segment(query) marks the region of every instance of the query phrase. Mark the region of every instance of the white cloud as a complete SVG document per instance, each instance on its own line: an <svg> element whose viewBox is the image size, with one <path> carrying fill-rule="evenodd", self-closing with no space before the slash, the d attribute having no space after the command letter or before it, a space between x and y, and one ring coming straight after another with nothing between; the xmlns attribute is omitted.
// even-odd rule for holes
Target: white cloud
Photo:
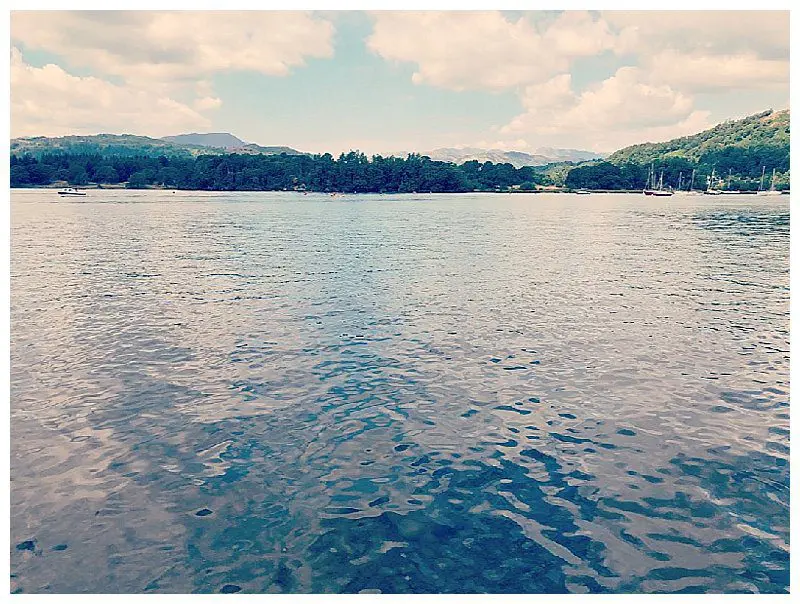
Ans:
<svg viewBox="0 0 800 604"><path fill-rule="evenodd" d="M611 77L603 81L599 86L591 87L580 94L575 105L562 115L564 120L585 127L607 127L631 125L649 127L666 125L685 118L691 113L693 104L690 98L666 85L656 85L649 83L647 77L640 69L632 67L622 67Z"/></svg>
<svg viewBox="0 0 800 604"><path fill-rule="evenodd" d="M378 12L373 15L374 29L367 42L370 49L384 59L417 64L412 81L455 90L472 89L501 90L543 82L556 74L568 72L576 58L596 56L611 49L619 55L633 55L641 66L654 71L654 79L678 88L706 90L734 87L757 88L765 84L787 84L789 42L788 11L608 11L596 16L584 11L566 11L552 19L537 13L512 20L497 12ZM744 77L748 69L753 70L751 78Z"/></svg>
<svg viewBox="0 0 800 604"><path fill-rule="evenodd" d="M515 91L524 110L500 129L480 134L491 147L535 148L541 145L582 147L605 151L643 140L661 140L709 127L709 106L722 114L727 99L743 90L771 92L773 98L788 90L789 11L633 11L533 13L512 17L499 12L373 12L373 31L366 41L369 49L384 59L414 65L413 82L453 90ZM224 102L211 83L216 74L238 70L282 77L311 59L332 57L335 14L280 11L214 12L19 12L11 13L11 38L22 51L41 50L57 55L59 66L32 67L12 51L12 132L18 134L91 133L103 130L162 134L210 128L208 116ZM611 58L616 74L584 85L595 63L608 70ZM449 133L441 145L463 142L462 133ZM606 55L597 63L581 60Z"/></svg>
<svg viewBox="0 0 800 604"><path fill-rule="evenodd" d="M741 90L786 90L788 99L789 49L788 11L612 11L597 13L574 11L557 14L532 13L511 19L498 12L474 12L376 13L368 47L386 60L415 63L414 82L449 89L512 90L518 93L524 112L499 129L499 134L521 138L497 140L491 146L524 148L544 144L588 147L601 152L645 140L662 140L695 132L709 126L710 111L695 106L697 93L714 93L720 100ZM577 60L610 53L616 54L617 70L612 77L584 85L583 90L573 90L573 73Z"/></svg>
<svg viewBox="0 0 800 604"><path fill-rule="evenodd" d="M545 48L557 56L569 59L578 57L593 56L611 48L615 42L614 37L605 21L592 17L589 13L582 11L569 11L563 13L548 27L541 37Z"/></svg>
<svg viewBox="0 0 800 604"><path fill-rule="evenodd" d="M100 12L23 12L11 13L11 40L30 48L40 49L60 55L70 66L90 69L99 74L119 76L130 82L155 82L194 81L220 71L235 70L251 71L276 76L286 75L292 67L301 66L308 57L325 58L333 55L333 27L330 22L302 12L279 11L135 12L104 11Z"/></svg>
<svg viewBox="0 0 800 604"><path fill-rule="evenodd" d="M167 96L158 95L149 90L117 85L96 77L88 76L81 77L70 74L57 65L49 64L42 67L35 67L27 64L19 50L12 47L10 72L11 90L11 137L40 135L49 136L60 136L72 134L130 133L154 136L162 136L176 132L208 129L210 121L196 110Z"/></svg>
<svg viewBox="0 0 800 604"><path fill-rule="evenodd" d="M612 47L613 39L604 22L593 19L587 12L565 12L540 31L536 23L524 17L515 21L506 19L500 12L380 12L374 14L374 30L366 42L371 50L387 60L416 63L417 70L412 77L413 82L457 90L472 89L500 90L545 80L554 74L568 69L572 59L596 54Z"/></svg>
<svg viewBox="0 0 800 604"><path fill-rule="evenodd" d="M201 111L203 110L218 109L222 104L221 98L206 96L196 99L193 104L196 109Z"/></svg>
<svg viewBox="0 0 800 604"><path fill-rule="evenodd" d="M789 11L603 11L602 17L616 33L617 41L615 49L619 52L647 56L665 50L671 50L685 54L700 53L706 55L734 55L751 53L766 59L788 59L789 47Z"/></svg>
<svg viewBox="0 0 800 604"><path fill-rule="evenodd" d="M282 77L311 57L330 57L333 53L333 25L328 21L303 12L240 11L236 12L92 11L67 12L53 11L16 11L11 15L11 38L16 47L26 50L42 50L59 56L58 64L38 68L25 64L19 51L12 51L12 130L16 135L93 133L104 131L161 134L209 128L210 122L203 112L220 108L222 101L214 92L210 79L219 72L247 71ZM81 77L70 74L77 71L93 75Z"/></svg>
<svg viewBox="0 0 800 604"><path fill-rule="evenodd" d="M754 54L722 55L689 55L667 50L652 56L647 62L651 80L667 82L672 86L685 91L704 92L740 90L745 89L763 89L767 87L781 87L788 88L789 76L789 60L761 59Z"/></svg>
<svg viewBox="0 0 800 604"><path fill-rule="evenodd" d="M789 75L789 13L785 11L609 11L601 14L616 34L615 52L634 55L640 67L649 72L651 81L663 83L685 92L727 92L746 89L759 90L765 87L788 89Z"/></svg>
<svg viewBox="0 0 800 604"><path fill-rule="evenodd" d="M560 75L541 85L527 87L521 97L525 111L499 130L502 134L520 136L529 141L536 139L538 144L553 144L559 146L580 146L597 151L610 151L623 146L647 140L662 140L699 131L710 125L707 120L709 113L695 109L692 98L666 85L653 85L641 70L633 67L622 67L611 77L578 94L572 91L570 75Z"/></svg>

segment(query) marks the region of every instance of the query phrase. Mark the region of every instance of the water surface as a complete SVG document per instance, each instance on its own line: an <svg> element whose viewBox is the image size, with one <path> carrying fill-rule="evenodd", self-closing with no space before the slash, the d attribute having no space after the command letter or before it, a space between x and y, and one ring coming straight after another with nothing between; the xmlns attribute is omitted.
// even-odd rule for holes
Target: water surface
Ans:
<svg viewBox="0 0 800 604"><path fill-rule="evenodd" d="M30 592L787 592L789 580L789 198L613 195L370 195L335 197L314 194L93 191L86 198L58 199L54 191L13 191L11 195L11 590Z"/></svg>

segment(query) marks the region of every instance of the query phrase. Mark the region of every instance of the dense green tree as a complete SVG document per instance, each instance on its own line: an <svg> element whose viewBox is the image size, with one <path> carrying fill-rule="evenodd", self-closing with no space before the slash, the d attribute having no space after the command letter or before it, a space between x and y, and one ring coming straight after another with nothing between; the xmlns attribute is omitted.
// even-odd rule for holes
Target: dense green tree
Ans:
<svg viewBox="0 0 800 604"><path fill-rule="evenodd" d="M132 174L129 179L127 183L127 187L133 189L137 189L146 188L147 184L148 184L147 177L144 171L140 171Z"/></svg>
<svg viewBox="0 0 800 604"><path fill-rule="evenodd" d="M119 182L119 176L116 170L113 166L107 164L98 167L95 171L94 176L95 182L113 184Z"/></svg>
<svg viewBox="0 0 800 604"><path fill-rule="evenodd" d="M89 178L87 170L85 166L78 162L74 162L69 168L68 179L69 184L76 186L85 185L89 182Z"/></svg>
<svg viewBox="0 0 800 604"><path fill-rule="evenodd" d="M595 165L573 168L568 174L565 183L567 187L574 188L588 188L595 189L614 190L634 188L625 179L622 169L618 166L609 162L601 162Z"/></svg>
<svg viewBox="0 0 800 604"><path fill-rule="evenodd" d="M29 163L27 167L30 178L30 184L37 185L43 185L53 182L56 169L51 165L39 163Z"/></svg>
<svg viewBox="0 0 800 604"><path fill-rule="evenodd" d="M23 187L31 184L31 177L27 166L23 164L12 164L10 167L10 187Z"/></svg>

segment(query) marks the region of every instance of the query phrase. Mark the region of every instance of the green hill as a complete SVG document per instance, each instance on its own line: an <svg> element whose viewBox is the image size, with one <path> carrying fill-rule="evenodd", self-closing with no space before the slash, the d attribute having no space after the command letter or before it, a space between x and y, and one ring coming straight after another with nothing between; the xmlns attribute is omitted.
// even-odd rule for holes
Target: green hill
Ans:
<svg viewBox="0 0 800 604"><path fill-rule="evenodd" d="M616 164L631 163L643 164L672 157L680 157L693 162L703 162L704 157L729 147L745 150L763 148L780 150L788 158L790 134L789 110L775 112L770 110L739 120L724 122L710 129L694 135L683 137L660 143L643 143L621 149L609 156L608 161Z"/></svg>
<svg viewBox="0 0 800 604"><path fill-rule="evenodd" d="M775 112L771 110L738 120L727 121L697 134L659 143L643 143L624 148L610 155L606 161L578 166L570 170L565 180L566 186L574 188L625 190L636 190L645 187L651 165L660 179L663 173L664 186L679 189L705 189L709 184L716 188L738 191L752 191L770 186L775 171L774 187L780 190L789 189L790 146L790 115L788 110Z"/></svg>
<svg viewBox="0 0 800 604"><path fill-rule="evenodd" d="M11 153L21 155L25 154L37 157L47 154L58 153L115 155L120 156L149 156L168 155L189 157L205 149L201 146L181 145L158 139L143 136L127 135L100 134L89 136L37 137L29 137L12 139L10 145Z"/></svg>

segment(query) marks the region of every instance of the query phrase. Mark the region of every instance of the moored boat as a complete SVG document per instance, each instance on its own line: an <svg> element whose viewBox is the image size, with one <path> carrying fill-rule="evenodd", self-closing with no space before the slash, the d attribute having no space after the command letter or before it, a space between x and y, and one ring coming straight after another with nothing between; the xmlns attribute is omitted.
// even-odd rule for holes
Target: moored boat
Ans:
<svg viewBox="0 0 800 604"><path fill-rule="evenodd" d="M86 193L78 190L74 188L66 188L58 191L58 195L63 196L86 196Z"/></svg>
<svg viewBox="0 0 800 604"><path fill-rule="evenodd" d="M664 197L673 195L673 191L670 189L664 189L663 182L664 170L661 171L659 182L656 188L654 165L651 162L651 166L648 175L647 183L643 191L644 195L653 196L659 196Z"/></svg>
<svg viewBox="0 0 800 604"><path fill-rule="evenodd" d="M781 191L776 190L775 187L776 170L774 167L773 170L771 181L770 189L765 191L766 190L761 190L761 184L759 187L758 195L780 195ZM764 170L762 167L762 181L763 183Z"/></svg>
<svg viewBox="0 0 800 604"><path fill-rule="evenodd" d="M655 185L654 166L651 161L651 165L648 171L648 175L646 184L642 194L649 196L654 195L655 189Z"/></svg>
<svg viewBox="0 0 800 604"><path fill-rule="evenodd" d="M696 169L693 169L692 171L690 183L688 188L685 192L686 195L699 195L703 192L694 189L694 184Z"/></svg>
<svg viewBox="0 0 800 604"><path fill-rule="evenodd" d="M715 170L712 166L712 172L708 179L707 184L707 188L704 192L704 194L709 195L721 195L723 192L720 190L713 187L715 180Z"/></svg>

